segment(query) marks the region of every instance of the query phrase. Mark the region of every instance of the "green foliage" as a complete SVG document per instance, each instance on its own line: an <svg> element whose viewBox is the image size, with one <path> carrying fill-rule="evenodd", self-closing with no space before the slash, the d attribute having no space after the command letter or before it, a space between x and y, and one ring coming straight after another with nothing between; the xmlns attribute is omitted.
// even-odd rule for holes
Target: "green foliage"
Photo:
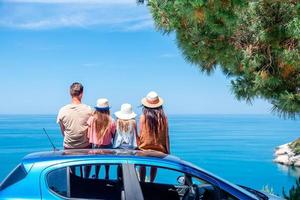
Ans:
<svg viewBox="0 0 300 200"><path fill-rule="evenodd" d="M296 186L294 186L289 190L289 194L286 194L283 188L283 195L285 199L290 200L300 200L300 177L297 181L296 179Z"/></svg>
<svg viewBox="0 0 300 200"><path fill-rule="evenodd" d="M269 101L274 105L273 110L285 117L294 117L300 114L300 42L300 5L299 1L293 0L255 0L251 1L233 0L148 0L147 2L158 30L166 34L173 32L176 33L177 43L187 61L199 67L201 71L209 74L213 72L216 68L220 67L224 73L232 79L232 90L238 100L246 100L249 102L255 98L259 97Z"/></svg>
<svg viewBox="0 0 300 200"><path fill-rule="evenodd" d="M156 23L156 27L164 33L176 32L176 36L178 45L182 51L187 61L200 66L200 69L204 72L210 73L218 66L227 66L224 70L227 74L231 74L231 69L236 70L235 66L240 58L240 55L236 54L233 44L228 42L233 34L232 29L237 20L235 15L232 15L231 10L238 9L242 6L244 1L235 1L237 4L233 4L228 1L221 1L218 3L202 0L187 1L181 0L173 1L169 0L150 0L148 4L150 6L151 12Z"/></svg>
<svg viewBox="0 0 300 200"><path fill-rule="evenodd" d="M300 154L300 138L294 141L290 144L290 147L296 155Z"/></svg>
<svg viewBox="0 0 300 200"><path fill-rule="evenodd" d="M294 1L253 1L248 4L248 8L240 12L238 19L239 23L235 30L234 42L237 50L243 51L241 62L244 66L242 77L251 77L255 80L252 88L255 92L253 98L258 96L268 100L274 105L272 109L285 117L294 117L300 113L299 88L300 84L299 79L300 67L299 44L299 33L295 26L299 18L299 12ZM237 97L239 94L233 87L233 89Z"/></svg>

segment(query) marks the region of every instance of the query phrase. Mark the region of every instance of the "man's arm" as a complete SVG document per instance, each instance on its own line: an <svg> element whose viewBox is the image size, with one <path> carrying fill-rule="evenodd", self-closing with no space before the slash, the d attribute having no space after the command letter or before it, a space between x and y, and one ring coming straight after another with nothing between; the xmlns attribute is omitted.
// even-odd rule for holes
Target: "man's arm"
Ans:
<svg viewBox="0 0 300 200"><path fill-rule="evenodd" d="M66 136L64 134L65 128L62 122L63 121L59 121L59 123L62 135L64 136L62 137Z"/></svg>

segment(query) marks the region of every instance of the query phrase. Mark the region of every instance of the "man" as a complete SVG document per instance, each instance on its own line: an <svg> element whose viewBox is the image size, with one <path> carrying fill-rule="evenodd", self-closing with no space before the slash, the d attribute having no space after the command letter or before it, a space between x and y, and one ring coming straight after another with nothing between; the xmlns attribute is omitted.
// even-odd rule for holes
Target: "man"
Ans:
<svg viewBox="0 0 300 200"><path fill-rule="evenodd" d="M87 132L88 126L87 122L92 113L92 109L88 106L82 103L81 102L83 95L83 87L81 83L75 82L70 87L71 103L61 108L59 112L57 117L57 121L60 125L62 134L64 138L64 149L77 149L92 148L87 137Z"/></svg>

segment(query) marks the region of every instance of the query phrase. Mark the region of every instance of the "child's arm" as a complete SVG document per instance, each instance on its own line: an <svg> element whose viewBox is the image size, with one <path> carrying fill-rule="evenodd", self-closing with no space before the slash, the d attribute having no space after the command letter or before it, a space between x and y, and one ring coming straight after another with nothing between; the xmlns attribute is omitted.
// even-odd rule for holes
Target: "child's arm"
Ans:
<svg viewBox="0 0 300 200"><path fill-rule="evenodd" d="M111 126L111 133L112 139L113 139L116 133L116 123L113 119L112 121Z"/></svg>
<svg viewBox="0 0 300 200"><path fill-rule="evenodd" d="M137 148L139 143L139 138L137 130L137 126L135 122L133 125L134 137L133 144L134 148Z"/></svg>
<svg viewBox="0 0 300 200"><path fill-rule="evenodd" d="M140 139L142 132L145 121L145 117L143 114L140 116L139 127L139 134L135 134L137 135L138 147L140 143ZM138 131L135 132L138 133Z"/></svg>

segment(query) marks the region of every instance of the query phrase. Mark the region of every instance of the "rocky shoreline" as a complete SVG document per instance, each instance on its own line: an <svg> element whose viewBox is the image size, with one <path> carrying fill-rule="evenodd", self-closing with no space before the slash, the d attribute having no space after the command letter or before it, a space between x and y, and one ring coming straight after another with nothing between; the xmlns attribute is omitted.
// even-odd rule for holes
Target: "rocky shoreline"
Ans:
<svg viewBox="0 0 300 200"><path fill-rule="evenodd" d="M296 155L290 147L291 143L286 143L288 144L279 145L281 146L276 147L274 155L275 157L274 162L279 163L285 165L291 166L300 167L300 155Z"/></svg>

